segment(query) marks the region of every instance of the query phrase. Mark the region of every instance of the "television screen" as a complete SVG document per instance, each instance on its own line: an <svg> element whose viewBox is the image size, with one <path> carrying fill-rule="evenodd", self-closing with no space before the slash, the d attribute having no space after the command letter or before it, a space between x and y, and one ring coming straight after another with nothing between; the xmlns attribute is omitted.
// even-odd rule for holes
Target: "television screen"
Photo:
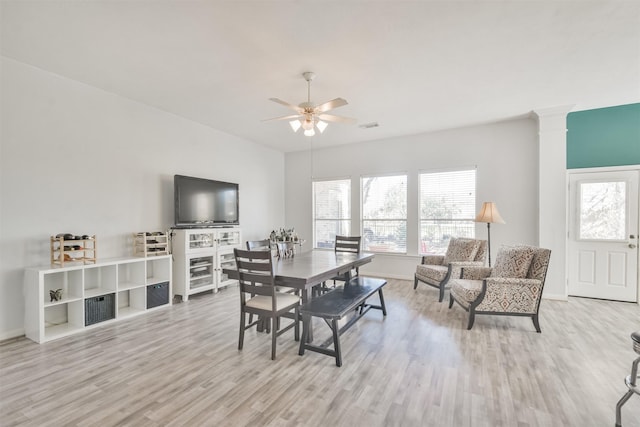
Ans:
<svg viewBox="0 0 640 427"><path fill-rule="evenodd" d="M178 175L174 175L175 225L185 227L239 225L239 188L238 184Z"/></svg>

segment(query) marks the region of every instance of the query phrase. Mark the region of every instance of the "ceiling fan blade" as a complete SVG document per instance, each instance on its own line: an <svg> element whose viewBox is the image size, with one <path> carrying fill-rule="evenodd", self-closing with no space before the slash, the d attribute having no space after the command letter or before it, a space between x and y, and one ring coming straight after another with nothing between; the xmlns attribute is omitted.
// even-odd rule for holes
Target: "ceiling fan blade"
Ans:
<svg viewBox="0 0 640 427"><path fill-rule="evenodd" d="M295 111L299 113L303 113L303 109L297 106L281 100L277 98L269 98L269 100L270 100L277 103L282 105Z"/></svg>
<svg viewBox="0 0 640 427"><path fill-rule="evenodd" d="M348 104L346 100L341 98L337 98L330 101L328 101L315 107L315 111L318 113L322 113L331 110Z"/></svg>
<svg viewBox="0 0 640 427"><path fill-rule="evenodd" d="M298 119L303 117L303 115L295 114L293 115L291 115L278 117L267 119L262 120L262 122L274 121L279 120L289 120Z"/></svg>
<svg viewBox="0 0 640 427"><path fill-rule="evenodd" d="M348 124L355 124L357 119L345 117L332 115L328 114L321 114L317 116L320 120L321 120L329 122L336 122Z"/></svg>

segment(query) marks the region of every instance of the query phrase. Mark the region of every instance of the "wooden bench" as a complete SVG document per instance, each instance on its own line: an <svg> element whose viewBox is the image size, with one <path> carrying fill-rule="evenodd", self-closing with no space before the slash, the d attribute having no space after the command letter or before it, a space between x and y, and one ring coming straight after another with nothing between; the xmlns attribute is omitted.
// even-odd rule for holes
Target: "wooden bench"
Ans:
<svg viewBox="0 0 640 427"><path fill-rule="evenodd" d="M340 335L344 332L372 308L381 310L386 317L386 309L382 292L382 288L387 282L382 279L357 276L346 282L343 287L339 287L318 297L312 299L300 307L300 311L303 321L303 333L300 342L299 355L304 355L305 349L335 357L337 367L342 365L341 349L339 339ZM307 342L307 335L312 317L321 317L331 329L333 338L318 346ZM338 326L338 321L348 314L356 310L356 315L340 328ZM369 304L365 301L377 292L379 296L380 305ZM329 348L333 342L333 349Z"/></svg>

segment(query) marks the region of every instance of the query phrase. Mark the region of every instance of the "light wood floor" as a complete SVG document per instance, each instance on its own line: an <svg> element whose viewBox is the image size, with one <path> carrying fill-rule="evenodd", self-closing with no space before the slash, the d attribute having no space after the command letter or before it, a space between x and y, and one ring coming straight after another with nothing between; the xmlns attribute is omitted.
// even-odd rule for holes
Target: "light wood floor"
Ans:
<svg viewBox="0 0 640 427"><path fill-rule="evenodd" d="M279 338L277 361L270 361L270 337L251 331L247 334L243 352L237 352L238 322L237 288L204 295L145 316L96 328L75 336L40 345L23 338L0 345L0 425L51 426L81 425L180 426L503 426L613 426L615 404L626 390L623 380L636 356L628 334L640 328L640 310L637 305L573 298L568 302L542 300L541 314L542 334L536 334L530 318L478 316L473 330L466 331L467 314L459 307L437 302L437 290L423 286L414 291L409 281L390 280L385 290L388 314L384 320L380 311L371 311L343 336L343 366L337 369L332 358L312 352L299 357L292 331ZM634 395L623 409L623 426L640 426L640 397ZM325 324L316 324L316 339L329 335Z"/></svg>

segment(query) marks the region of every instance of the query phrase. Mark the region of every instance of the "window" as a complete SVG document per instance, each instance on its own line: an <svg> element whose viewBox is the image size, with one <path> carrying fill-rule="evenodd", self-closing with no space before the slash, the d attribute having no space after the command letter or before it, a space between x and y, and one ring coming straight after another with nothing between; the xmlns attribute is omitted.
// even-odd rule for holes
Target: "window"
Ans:
<svg viewBox="0 0 640 427"><path fill-rule="evenodd" d="M612 181L610 182L582 182L578 184L580 193L579 206L579 240L605 240L624 241L627 235L627 204L627 194L626 181Z"/></svg>
<svg viewBox="0 0 640 427"><path fill-rule="evenodd" d="M313 182L314 247L315 248L333 248L335 243L335 235L350 235L351 229L351 188L349 179L343 180L317 181Z"/></svg>
<svg viewBox="0 0 640 427"><path fill-rule="evenodd" d="M377 252L406 253L407 200L407 176L403 175L392 176L363 177L361 181L362 219L362 242L363 250Z"/></svg>
<svg viewBox="0 0 640 427"><path fill-rule="evenodd" d="M468 237L473 238L475 234L475 206L476 170L445 171L420 174L419 179L420 190L419 194L420 222L419 254L445 254L450 237Z"/></svg>

